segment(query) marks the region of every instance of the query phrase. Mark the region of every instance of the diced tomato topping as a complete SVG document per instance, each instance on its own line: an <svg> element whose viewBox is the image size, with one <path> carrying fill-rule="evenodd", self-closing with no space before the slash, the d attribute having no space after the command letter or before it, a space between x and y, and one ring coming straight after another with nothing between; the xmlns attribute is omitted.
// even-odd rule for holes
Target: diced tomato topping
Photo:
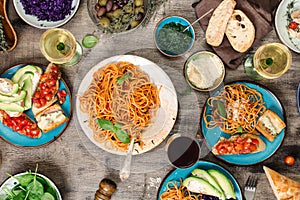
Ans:
<svg viewBox="0 0 300 200"><path fill-rule="evenodd" d="M3 116L3 124L7 126L12 129L12 130L25 135L32 138L36 138L40 136L41 132L36 123L29 119L26 115L27 114L22 113L21 116L15 117L11 117L6 113L4 111L1 113Z"/></svg>
<svg viewBox="0 0 300 200"><path fill-rule="evenodd" d="M298 24L296 23L297 22L291 21L289 25L289 28L293 30L295 30L297 28Z"/></svg>
<svg viewBox="0 0 300 200"><path fill-rule="evenodd" d="M59 76L59 70L58 66L53 65L51 68L50 72L46 73L45 73L42 75L41 76L39 85L32 99L33 99L33 104L38 108L42 107L42 106L46 105L47 101L49 101L53 98L57 91L56 84L58 80Z"/></svg>
<svg viewBox="0 0 300 200"><path fill-rule="evenodd" d="M259 144L259 140L254 138L245 137L237 136L232 141L224 140L226 141L221 141L216 145L216 149L220 155L229 154L245 154L253 152L257 150Z"/></svg>
<svg viewBox="0 0 300 200"><path fill-rule="evenodd" d="M66 101L66 98L67 94L65 90L60 90L60 92L59 90L57 94L59 101L59 103L62 104Z"/></svg>

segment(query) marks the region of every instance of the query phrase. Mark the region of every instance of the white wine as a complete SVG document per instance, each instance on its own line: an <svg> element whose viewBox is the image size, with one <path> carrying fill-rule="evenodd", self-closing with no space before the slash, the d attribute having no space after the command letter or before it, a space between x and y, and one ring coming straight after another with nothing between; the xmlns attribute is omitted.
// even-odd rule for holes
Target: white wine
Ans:
<svg viewBox="0 0 300 200"><path fill-rule="evenodd" d="M43 34L40 40L40 47L41 51L48 61L58 64L63 64L67 63L74 57L76 52L77 44L76 40L72 33L67 30L58 28L53 28L55 29L50 29L43 33Z"/></svg>
<svg viewBox="0 0 300 200"><path fill-rule="evenodd" d="M280 43L270 43L262 46L255 52L253 59L253 63L255 68L259 75L260 75L265 78L270 79L278 78L288 70L291 64L292 60L292 56L288 48L284 45Z"/></svg>

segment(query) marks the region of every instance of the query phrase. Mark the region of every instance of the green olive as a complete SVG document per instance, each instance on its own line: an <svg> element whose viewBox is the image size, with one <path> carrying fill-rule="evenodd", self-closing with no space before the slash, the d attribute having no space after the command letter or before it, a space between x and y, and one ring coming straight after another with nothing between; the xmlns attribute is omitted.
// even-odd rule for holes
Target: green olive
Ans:
<svg viewBox="0 0 300 200"><path fill-rule="evenodd" d="M114 11L111 11L106 13L106 17L108 17L110 19L114 18L114 14L113 16Z"/></svg>
<svg viewBox="0 0 300 200"><path fill-rule="evenodd" d="M115 18L119 18L122 13L122 9L118 9L114 11L113 12L113 17Z"/></svg>
<svg viewBox="0 0 300 200"><path fill-rule="evenodd" d="M110 25L110 20L106 17L101 17L100 21L99 19L99 24L103 29L107 29Z"/></svg>
<svg viewBox="0 0 300 200"><path fill-rule="evenodd" d="M136 7L134 11L136 15L137 14L140 13L144 14L145 12L144 8L142 7Z"/></svg>
<svg viewBox="0 0 300 200"><path fill-rule="evenodd" d="M130 27L131 25L131 29L132 28L136 27L140 22L136 20L133 20L131 23Z"/></svg>
<svg viewBox="0 0 300 200"><path fill-rule="evenodd" d="M135 7L136 5L138 7L143 5L143 0L134 0Z"/></svg>
<svg viewBox="0 0 300 200"><path fill-rule="evenodd" d="M98 0L98 4L101 6L106 6L108 0Z"/></svg>
<svg viewBox="0 0 300 200"><path fill-rule="evenodd" d="M133 11L133 7L130 5L128 4L124 6L123 9L126 13L131 13Z"/></svg>
<svg viewBox="0 0 300 200"><path fill-rule="evenodd" d="M130 14L125 14L122 18L122 22L125 23L129 22L131 18L130 19Z"/></svg>

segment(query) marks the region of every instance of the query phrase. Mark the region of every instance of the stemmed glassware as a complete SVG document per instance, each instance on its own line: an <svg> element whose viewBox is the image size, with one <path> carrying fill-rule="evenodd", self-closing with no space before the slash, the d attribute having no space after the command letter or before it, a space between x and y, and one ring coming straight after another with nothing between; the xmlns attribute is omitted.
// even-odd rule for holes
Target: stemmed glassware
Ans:
<svg viewBox="0 0 300 200"><path fill-rule="evenodd" d="M62 65L63 66L72 66L77 64L80 60L82 56L82 49L81 45L77 42L73 34L69 31L65 29L59 28L51 28L53 29L49 29L42 34L40 41L40 49L42 53L46 58L49 61L53 63Z"/></svg>
<svg viewBox="0 0 300 200"><path fill-rule="evenodd" d="M244 68L246 73L251 79L255 80L268 79L272 79L277 78L284 74L290 67L292 61L292 57L291 53L288 48L284 45L280 43L269 43L261 46L256 50L254 54L250 54L244 61Z"/></svg>

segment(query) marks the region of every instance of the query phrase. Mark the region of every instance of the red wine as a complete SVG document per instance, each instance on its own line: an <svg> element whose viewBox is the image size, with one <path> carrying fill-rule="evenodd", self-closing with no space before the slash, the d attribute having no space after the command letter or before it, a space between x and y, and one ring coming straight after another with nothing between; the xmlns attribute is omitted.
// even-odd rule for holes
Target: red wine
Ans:
<svg viewBox="0 0 300 200"><path fill-rule="evenodd" d="M191 138L182 136L176 138L169 144L167 152L169 160L175 167L182 168L186 168L190 167L196 163L198 161L199 157L199 150L200 150L199 146L197 142Z"/></svg>

